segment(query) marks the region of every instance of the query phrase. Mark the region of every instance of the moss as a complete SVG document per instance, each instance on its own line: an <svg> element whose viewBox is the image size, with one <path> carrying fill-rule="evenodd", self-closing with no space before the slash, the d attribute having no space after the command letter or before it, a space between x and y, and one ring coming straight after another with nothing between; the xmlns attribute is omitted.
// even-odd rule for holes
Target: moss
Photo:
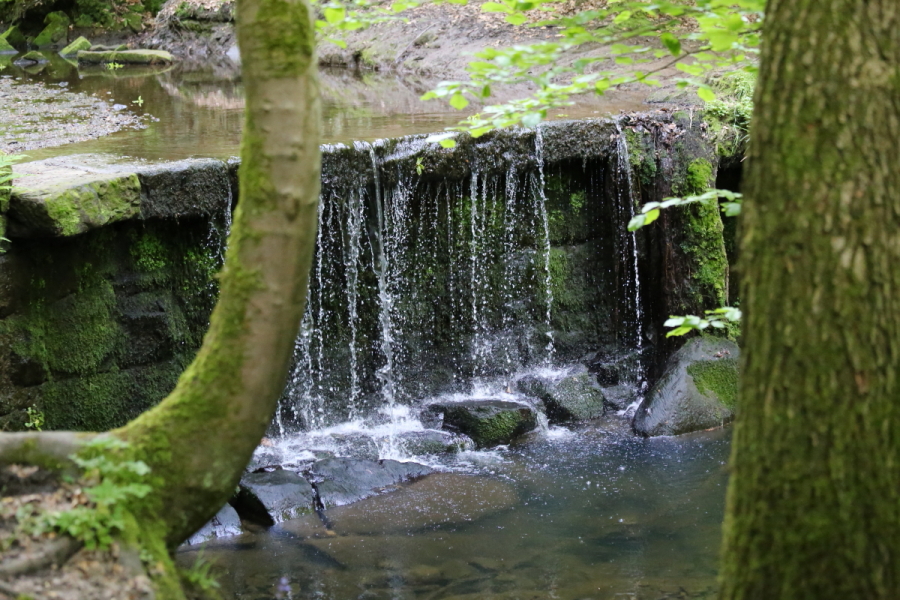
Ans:
<svg viewBox="0 0 900 600"><path fill-rule="evenodd" d="M687 372L692 378L697 388L702 394L715 396L724 405L733 411L736 407L738 390L738 363L736 358L726 358L722 359L694 362L687 368Z"/></svg>
<svg viewBox="0 0 900 600"><path fill-rule="evenodd" d="M249 29L242 39L254 39L258 49L263 55L254 62L262 67L254 76L263 79L293 77L306 72L312 61L315 44L314 30L310 22L309 8L305 2L290 2L286 0L260 0L256 19L245 28Z"/></svg>
<svg viewBox="0 0 900 600"><path fill-rule="evenodd" d="M0 37L0 53L11 53L15 52L14 47L4 38Z"/></svg>
<svg viewBox="0 0 900 600"><path fill-rule="evenodd" d="M696 203L680 209L685 223L681 248L691 259L690 280L689 288L695 297L696 305L711 308L727 305L728 260L725 250L723 233L724 229L718 205ZM681 181L675 190L678 195L694 195L702 193L710 187L712 176L712 166L708 160L699 157L689 164Z"/></svg>
<svg viewBox="0 0 900 600"><path fill-rule="evenodd" d="M647 186L652 185L656 178L658 169L657 167L656 152L652 142L651 136L640 133L632 129L625 129L625 135L629 153L628 157L632 172L638 179L641 184Z"/></svg>
<svg viewBox="0 0 900 600"><path fill-rule="evenodd" d="M167 264L167 250L163 245L159 238L152 232L144 232L137 239L131 248L131 253L135 263L141 271L148 272L155 272L164 269Z"/></svg>

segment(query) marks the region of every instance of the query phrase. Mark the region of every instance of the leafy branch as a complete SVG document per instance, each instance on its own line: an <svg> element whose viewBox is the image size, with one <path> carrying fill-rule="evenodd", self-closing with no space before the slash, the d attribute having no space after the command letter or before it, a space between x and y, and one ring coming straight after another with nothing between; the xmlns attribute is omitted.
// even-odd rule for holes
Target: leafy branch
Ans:
<svg viewBox="0 0 900 600"><path fill-rule="evenodd" d="M710 327L721 329L726 328L732 323L739 323L742 316L740 309L733 307L724 307L712 310L707 310L705 318L692 315L686 316L671 316L664 324L665 327L675 328L667 333L666 337L681 336L693 331L702 331Z"/></svg>
<svg viewBox="0 0 900 600"><path fill-rule="evenodd" d="M662 209L679 206L684 206L695 203L701 203L709 205L718 202L722 211L728 217L737 216L741 211L743 195L729 190L710 189L702 194L684 197L676 197L666 198L660 202L648 202L641 208L641 212L631 219L628 225L628 231L634 231L652 223L659 217ZM719 198L724 198L726 202L719 203Z"/></svg>

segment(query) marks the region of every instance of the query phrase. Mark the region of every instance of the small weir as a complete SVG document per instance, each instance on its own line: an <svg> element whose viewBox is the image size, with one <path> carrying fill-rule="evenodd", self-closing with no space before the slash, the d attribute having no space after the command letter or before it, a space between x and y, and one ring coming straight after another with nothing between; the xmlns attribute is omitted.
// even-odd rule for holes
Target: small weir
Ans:
<svg viewBox="0 0 900 600"><path fill-rule="evenodd" d="M659 282L658 240L627 231L627 223L648 196L648 187L635 172L622 120L573 124L548 124L534 130L495 133L444 151L426 143L423 136L325 147L317 249L311 274L309 302L295 349L294 364L269 440L257 451L250 469L298 471L315 483L322 459L415 463L433 472L425 479L342 506L326 488L315 488L325 512L283 522L267 531L206 544L226 591L239 598L504 598L713 598L729 436L727 431L647 441L632 435L630 420L664 351L658 316L678 294ZM436 430L427 406L474 400L529 403L539 411L538 428L511 444L478 449L466 436ZM529 393L534 381L552 382L587 374L611 401L604 418L584 423L564 423ZM188 565L196 550L184 549L179 559Z"/></svg>

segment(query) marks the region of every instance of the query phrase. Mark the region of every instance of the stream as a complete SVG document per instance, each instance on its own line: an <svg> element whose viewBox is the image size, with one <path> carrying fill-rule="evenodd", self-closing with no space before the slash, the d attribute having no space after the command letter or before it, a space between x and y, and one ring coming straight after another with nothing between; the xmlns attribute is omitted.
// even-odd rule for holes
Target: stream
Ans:
<svg viewBox="0 0 900 600"><path fill-rule="evenodd" d="M616 375L616 386L639 401L645 391L643 286L654 284L640 277L638 239L624 229L635 203L625 135L616 123L618 155L545 165L542 129L535 130L527 159L499 171L475 166L455 180L426 181L401 164L421 140L386 146L374 140L437 131L458 121L461 114L418 99L425 89L392 76L341 71L322 73L324 143L349 145L327 149L340 181L323 181L318 245L307 312L295 350L293 372L267 445L258 451L288 470L325 456L361 456L424 463L437 472L383 494L262 529L179 550L177 560L183 566L209 560L226 597L254 599L468 599L539 600L714 598L731 429L645 440L632 434L630 421L612 410L596 421L541 427L506 447L419 456L393 444L397 432L422 430L412 406L454 394L475 397L474 380L493 375L492 395L510 394L509 381L540 369L569 367L602 346ZM143 117L146 128L125 130L99 139L26 152L31 160L86 153L102 153L154 160L200 156L225 158L238 154L243 107L240 71L224 63L193 71L79 70L56 56L47 67L27 72L9 65L2 73L24 82L58 85L121 105ZM647 108L638 98L627 95L570 108L565 117L594 117ZM333 445L334 439L363 440L363 445ZM554 336L569 326L579 335Z"/></svg>

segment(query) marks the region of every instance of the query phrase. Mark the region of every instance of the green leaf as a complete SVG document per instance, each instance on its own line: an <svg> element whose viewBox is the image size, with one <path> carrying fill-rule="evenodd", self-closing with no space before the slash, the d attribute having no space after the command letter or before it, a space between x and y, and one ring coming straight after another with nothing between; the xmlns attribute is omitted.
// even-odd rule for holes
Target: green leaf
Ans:
<svg viewBox="0 0 900 600"><path fill-rule="evenodd" d="M485 2L481 8L482 12L501 12L506 13L511 11L506 5L495 2Z"/></svg>
<svg viewBox="0 0 900 600"><path fill-rule="evenodd" d="M701 87L697 89L697 95L703 100L707 102L715 101L716 97L715 93L708 87Z"/></svg>
<svg viewBox="0 0 900 600"><path fill-rule="evenodd" d="M516 26L524 24L527 20L526 16L522 14L518 13L514 13L506 16L505 20L509 23Z"/></svg>
<svg viewBox="0 0 900 600"><path fill-rule="evenodd" d="M627 10L620 13L614 18L613 22L617 24L621 23L628 20L632 15L632 11Z"/></svg>
<svg viewBox="0 0 900 600"><path fill-rule="evenodd" d="M651 224L653 222L659 217L660 213L659 209L653 209L646 213L645 217L644 226Z"/></svg>
<svg viewBox="0 0 900 600"><path fill-rule="evenodd" d="M679 39L675 36L668 32L664 32L660 37L661 42L662 42L673 56L677 56L681 54L681 43Z"/></svg>
<svg viewBox="0 0 900 600"><path fill-rule="evenodd" d="M444 139L439 142L442 147L444 148L448 148L448 149L456 147L457 144L455 140L451 139Z"/></svg>
<svg viewBox="0 0 900 600"><path fill-rule="evenodd" d="M465 108L469 105L469 101L460 93L456 93L450 98L449 103L452 107L458 110L461 110Z"/></svg>
<svg viewBox="0 0 900 600"><path fill-rule="evenodd" d="M344 7L325 7L324 11L324 15L326 20L329 24L334 25L341 22L345 19L346 15L346 11Z"/></svg>

